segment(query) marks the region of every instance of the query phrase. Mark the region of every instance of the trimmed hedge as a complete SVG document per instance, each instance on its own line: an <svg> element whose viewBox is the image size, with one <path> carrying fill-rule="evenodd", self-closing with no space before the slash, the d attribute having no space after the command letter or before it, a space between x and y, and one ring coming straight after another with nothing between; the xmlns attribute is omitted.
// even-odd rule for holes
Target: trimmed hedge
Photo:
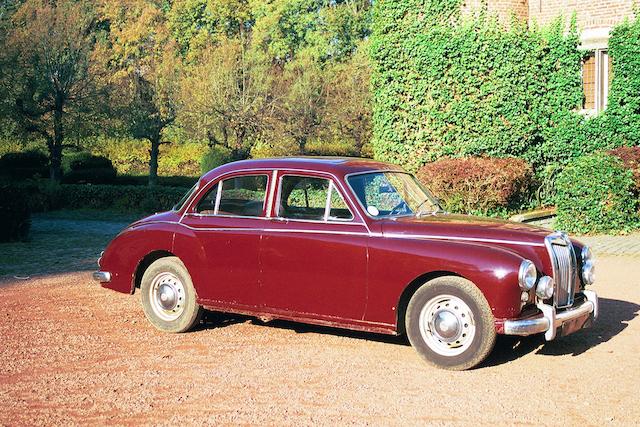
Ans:
<svg viewBox="0 0 640 427"><path fill-rule="evenodd" d="M28 203L32 211L37 212L61 209L91 209L139 213L151 213L169 210L178 202L189 188L183 187L164 187L158 186L154 187L123 185L57 184L46 181L37 183L27 182L13 185L24 194L29 194Z"/></svg>
<svg viewBox="0 0 640 427"><path fill-rule="evenodd" d="M63 179L63 183L81 183L104 184L112 183L116 177L116 171L111 161L107 158L103 156L96 156L86 152L82 152L69 155L64 158L63 163L64 174Z"/></svg>
<svg viewBox="0 0 640 427"><path fill-rule="evenodd" d="M598 153L580 158L570 163L558 176L557 183L556 205L558 214L556 226L568 232L589 233L612 233L631 230L639 225L638 206L638 196L631 169L625 169L623 162L618 158L605 153Z"/></svg>
<svg viewBox="0 0 640 427"><path fill-rule="evenodd" d="M149 213L170 210L174 204L178 202L187 190L186 188L170 187L115 186L111 185L81 185L63 184L57 188L53 194L53 207L57 209L63 208L70 209L101 209L128 212L145 212Z"/></svg>
<svg viewBox="0 0 640 427"><path fill-rule="evenodd" d="M31 213L31 209L22 187L7 183L5 184L0 184L0 212L0 242L23 240L27 237L31 223L30 219Z"/></svg>
<svg viewBox="0 0 640 427"><path fill-rule="evenodd" d="M532 167L523 160L515 158L463 158L443 159L423 166L418 173L418 178L440 199L447 210L459 213L468 213L488 215L505 215L520 208L524 205L531 186L533 173Z"/></svg>
<svg viewBox="0 0 640 427"><path fill-rule="evenodd" d="M49 175L49 161L46 155L39 151L32 150L21 152L12 152L4 154L0 159L0 174L13 179L22 179L31 178L35 176L46 177Z"/></svg>

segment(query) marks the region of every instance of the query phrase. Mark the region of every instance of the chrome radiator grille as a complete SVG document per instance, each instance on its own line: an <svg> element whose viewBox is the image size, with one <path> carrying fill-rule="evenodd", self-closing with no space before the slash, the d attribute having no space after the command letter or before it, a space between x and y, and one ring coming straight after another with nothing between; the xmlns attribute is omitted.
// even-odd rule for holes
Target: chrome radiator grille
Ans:
<svg viewBox="0 0 640 427"><path fill-rule="evenodd" d="M553 233L545 238L545 244L548 250L553 270L553 277L555 282L554 299L554 304L559 308L567 307L573 305L574 299L575 284L577 279L577 263L573 245L566 234L560 233Z"/></svg>

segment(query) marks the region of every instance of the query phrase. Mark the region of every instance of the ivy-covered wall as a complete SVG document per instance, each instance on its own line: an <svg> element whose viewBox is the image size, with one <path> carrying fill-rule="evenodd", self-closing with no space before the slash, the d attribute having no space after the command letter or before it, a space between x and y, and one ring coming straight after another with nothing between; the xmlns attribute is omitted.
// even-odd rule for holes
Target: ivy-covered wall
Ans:
<svg viewBox="0 0 640 427"><path fill-rule="evenodd" d="M529 161L539 174L545 175L545 166L560 165L601 148L638 144L640 137L640 28L637 22L623 24L616 28L611 39L610 53L613 58L614 75L607 112L589 120L578 112L583 100L580 71L583 52L578 50L579 36L573 20L567 32L567 18L560 17L548 28L531 28L515 20L506 27L482 10L471 16L460 17L460 0L381 0L375 2L371 53L374 67L372 79L374 106L374 153L377 158L399 163L412 170L443 156L459 157L472 155L515 156Z"/></svg>

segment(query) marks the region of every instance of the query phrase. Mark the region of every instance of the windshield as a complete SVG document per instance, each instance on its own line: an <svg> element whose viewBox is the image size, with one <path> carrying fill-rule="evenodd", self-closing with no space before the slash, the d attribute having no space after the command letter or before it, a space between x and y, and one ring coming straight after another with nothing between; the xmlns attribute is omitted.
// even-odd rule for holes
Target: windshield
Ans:
<svg viewBox="0 0 640 427"><path fill-rule="evenodd" d="M172 211L176 211L180 210L191 195L197 187L199 183L195 182L197 183L193 185L189 191L185 193L179 201L173 206Z"/></svg>
<svg viewBox="0 0 640 427"><path fill-rule="evenodd" d="M400 172L375 172L350 176L348 182L361 203L370 216L379 218L384 217L396 217L400 216L432 214L442 210L437 201L427 189L423 187L413 175Z"/></svg>

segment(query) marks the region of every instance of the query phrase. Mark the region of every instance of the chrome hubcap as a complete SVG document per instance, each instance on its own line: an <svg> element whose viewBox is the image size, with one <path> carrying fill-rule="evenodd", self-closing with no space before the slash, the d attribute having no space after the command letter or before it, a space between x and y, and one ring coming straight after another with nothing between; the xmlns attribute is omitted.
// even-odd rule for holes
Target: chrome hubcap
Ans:
<svg viewBox="0 0 640 427"><path fill-rule="evenodd" d="M177 319L184 312L185 295L184 286L178 277L173 274L168 272L164 272L157 275L153 280L150 290L150 298L151 306L155 314L163 320L170 321Z"/></svg>
<svg viewBox="0 0 640 427"><path fill-rule="evenodd" d="M419 321L420 332L426 344L436 353L446 356L453 356L461 354L470 346L474 339L476 330L473 314L469 306L460 298L450 295L440 295L429 300L420 312Z"/></svg>

